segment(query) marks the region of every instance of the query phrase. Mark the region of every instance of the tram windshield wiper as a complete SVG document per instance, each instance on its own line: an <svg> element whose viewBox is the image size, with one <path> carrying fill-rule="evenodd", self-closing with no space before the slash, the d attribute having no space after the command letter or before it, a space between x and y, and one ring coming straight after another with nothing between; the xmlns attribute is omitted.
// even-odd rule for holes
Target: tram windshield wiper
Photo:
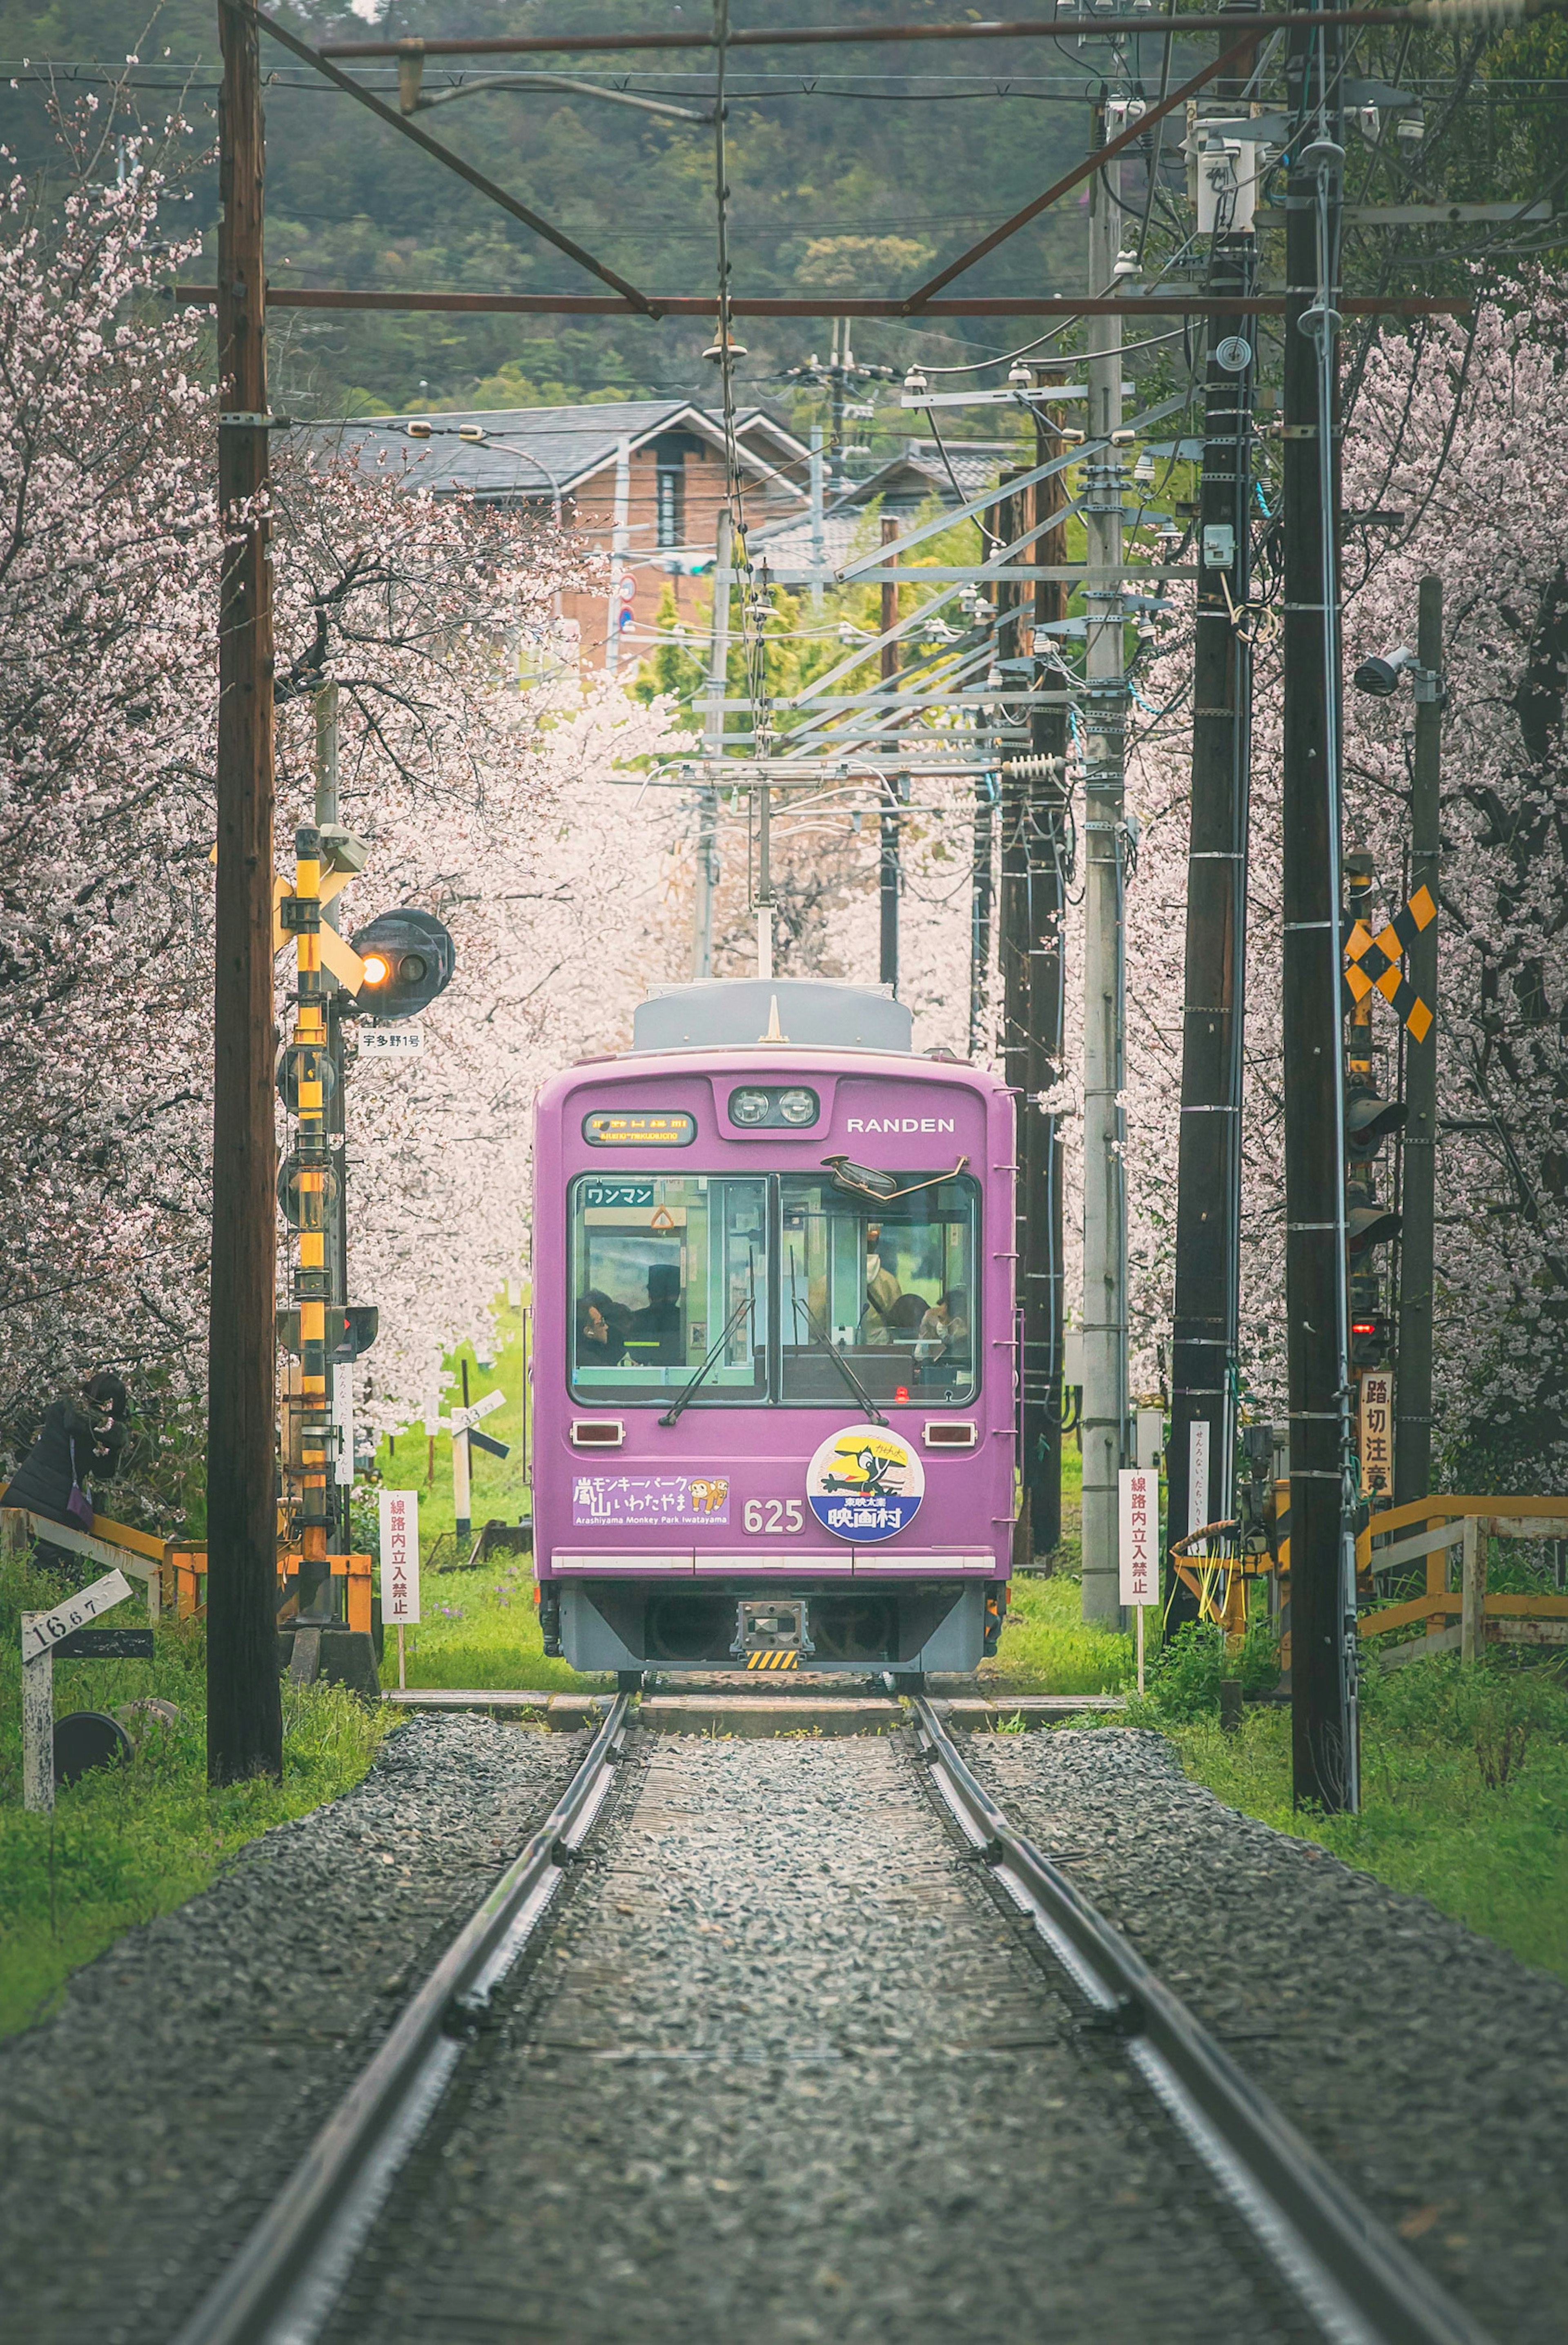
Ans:
<svg viewBox="0 0 1568 2345"><path fill-rule="evenodd" d="M824 1349L865 1409L869 1421L886 1426L890 1420L878 1408L844 1355L829 1339L826 1330L818 1330L811 1315L809 1301L803 1301L798 1290L799 1264L795 1251L790 1248L790 1269L791 1302L796 1315L797 1329L803 1316L809 1339L809 1349Z"/></svg>
<svg viewBox="0 0 1568 2345"><path fill-rule="evenodd" d="M754 1307L755 1261L749 1267L747 1292L740 1296L707 1355L671 1406L657 1421L660 1426L673 1426L723 1355L737 1327Z"/></svg>

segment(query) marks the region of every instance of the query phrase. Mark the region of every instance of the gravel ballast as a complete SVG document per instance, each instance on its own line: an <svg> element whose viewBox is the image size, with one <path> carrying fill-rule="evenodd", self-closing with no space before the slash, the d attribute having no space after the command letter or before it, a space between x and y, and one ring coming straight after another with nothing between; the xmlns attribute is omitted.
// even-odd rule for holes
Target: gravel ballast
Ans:
<svg viewBox="0 0 1568 2345"><path fill-rule="evenodd" d="M1413 1896L1395 1892L1320 1850L1232 1811L1184 1776L1169 1744L1152 1732L1099 1731L965 1738L965 1755L1013 1823L1047 1853L1203 2018L1245 2069L1501 2345L1559 2345L1568 2329L1564 2279L1568 2238L1568 1989Z"/></svg>
<svg viewBox="0 0 1568 2345"><path fill-rule="evenodd" d="M163 2345L231 2253L456 1926L545 1814L586 1747L583 1737L549 1736L474 1719L416 1719L392 1736L353 1793L259 1839L212 1888L175 1913L132 1932L72 1980L64 2010L53 2020L0 2046L0 2237L5 2264L4 2333L32 2345Z"/></svg>
<svg viewBox="0 0 1568 2345"><path fill-rule="evenodd" d="M496 2034L487 2037L406 2171L330 2330L327 2345L579 2345L860 2342L1076 2345L1266 2345L1303 2333L1242 2232L1142 2097L1113 2045L1086 2030L1033 1954L1033 1936L939 1816L906 1734L894 1739L707 1741L639 1736L618 1802Z"/></svg>

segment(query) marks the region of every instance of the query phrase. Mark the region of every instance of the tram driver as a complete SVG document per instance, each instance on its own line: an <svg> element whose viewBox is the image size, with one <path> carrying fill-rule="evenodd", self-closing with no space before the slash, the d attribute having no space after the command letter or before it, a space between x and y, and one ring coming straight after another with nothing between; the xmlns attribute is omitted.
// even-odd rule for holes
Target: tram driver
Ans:
<svg viewBox="0 0 1568 2345"><path fill-rule="evenodd" d="M896 1309L903 1292L894 1271L882 1261L880 1249L881 1233L880 1223L868 1223L866 1233L865 1307L859 1335L860 1344L871 1346L886 1346L892 1339Z"/></svg>

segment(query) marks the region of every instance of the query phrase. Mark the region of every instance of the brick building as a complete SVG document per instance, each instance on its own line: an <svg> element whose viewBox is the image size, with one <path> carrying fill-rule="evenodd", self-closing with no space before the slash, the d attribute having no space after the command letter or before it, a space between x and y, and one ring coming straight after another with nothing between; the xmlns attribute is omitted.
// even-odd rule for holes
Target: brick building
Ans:
<svg viewBox="0 0 1568 2345"><path fill-rule="evenodd" d="M619 553L620 585L562 596L562 617L577 624L584 667L603 669L625 652L628 664L646 648L665 590L673 585L680 614L691 618L712 588L690 574L693 563L710 563L726 478L722 421L710 410L677 399L545 408L355 419L295 435L321 453L329 443L369 466L398 467L412 483L443 494L465 493L488 502L559 510L564 520L607 553ZM748 481L747 509L754 528L781 523L808 510L809 450L759 408L748 408L738 418L738 440Z"/></svg>

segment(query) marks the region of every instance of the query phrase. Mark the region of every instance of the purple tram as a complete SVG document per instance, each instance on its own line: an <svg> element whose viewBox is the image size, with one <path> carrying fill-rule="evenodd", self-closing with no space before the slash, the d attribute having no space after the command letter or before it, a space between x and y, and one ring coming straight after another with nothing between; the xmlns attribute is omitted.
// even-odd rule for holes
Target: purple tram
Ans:
<svg viewBox="0 0 1568 2345"><path fill-rule="evenodd" d="M638 1007L629 1053L585 1062L547 1083L538 1100L535 1173L533 1410L535 1553L545 1650L634 1683L644 1671L758 1668L888 1673L916 1684L930 1670L969 1670L996 1644L1005 1610L1016 1488L1013 1100L998 1080L955 1061L913 1054L910 1011L879 992L807 980L746 980L675 987Z"/></svg>

